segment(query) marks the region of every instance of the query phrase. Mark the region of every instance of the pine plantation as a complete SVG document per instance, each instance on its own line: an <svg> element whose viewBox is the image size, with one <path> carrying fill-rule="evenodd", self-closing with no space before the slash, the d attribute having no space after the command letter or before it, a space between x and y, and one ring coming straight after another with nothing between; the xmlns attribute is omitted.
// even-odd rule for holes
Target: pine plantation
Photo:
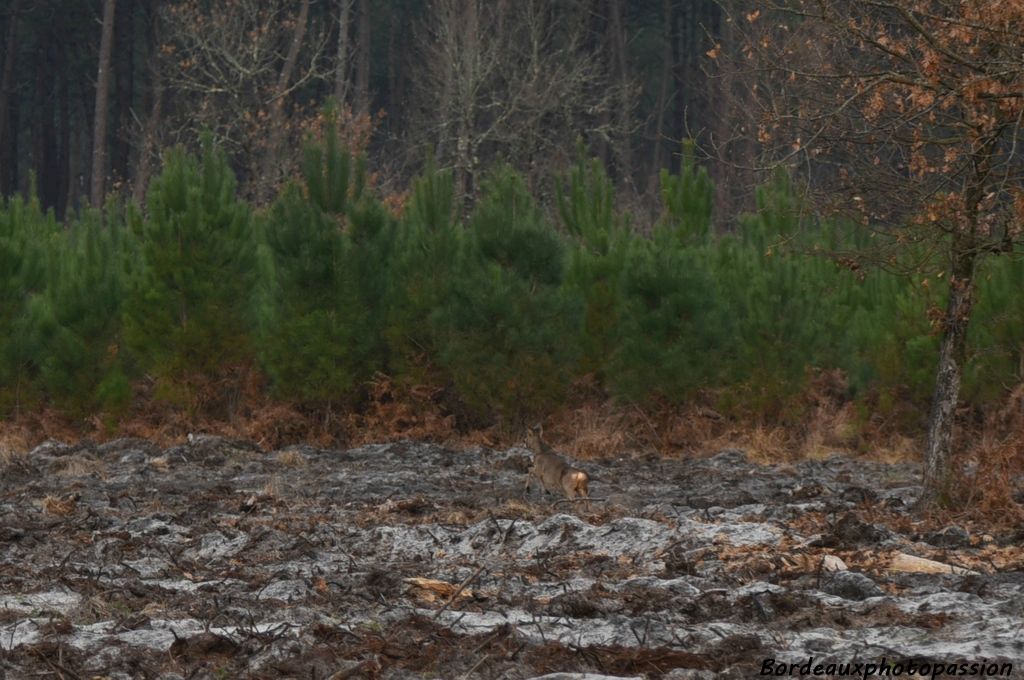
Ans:
<svg viewBox="0 0 1024 680"><path fill-rule="evenodd" d="M402 214L394 215L373 192L363 159L350 156L330 130L323 142L308 144L301 177L287 184L266 211L254 212L236 193L235 178L223 154L208 143L200 158L172 149L149 190L145 209L109 203L104 212L82 212L61 225L35 201L9 198L0 210L0 411L5 416L47 404L76 416L127 414L142 385L153 385L152 398L190 412L230 412L231 395L242 389L241 376L256 370L272 398L310 409L358 409L367 399L367 385L378 373L407 386L428 384L443 391L447 406L466 427L537 420L559 407L584 379L622 402L679 405L696 399L723 411L784 423L803 416L801 395L815 371L842 371L849 400L896 413L907 403L926 405L938 347L926 310L943 305L944 281L915 281L877 268L859 268L833 255L853 245L842 224L817 219L801 206L786 176L777 176L759 190L756 213L739 216L736 233L714 235L711 228L712 182L688 155L679 175L661 173L662 214L648 236L638 233L629 214L617 208L612 184L599 164L580 160L557 185L554 211L539 207L520 175L499 167L482 183L479 200L464 219L459 215L451 172L430 169L416 181ZM1024 284L1024 263L1004 257L987 263L981 281L964 394L978 408L1001 400L1024 373L1024 310L1018 292ZM915 433L923 424L923 407L902 425Z"/></svg>

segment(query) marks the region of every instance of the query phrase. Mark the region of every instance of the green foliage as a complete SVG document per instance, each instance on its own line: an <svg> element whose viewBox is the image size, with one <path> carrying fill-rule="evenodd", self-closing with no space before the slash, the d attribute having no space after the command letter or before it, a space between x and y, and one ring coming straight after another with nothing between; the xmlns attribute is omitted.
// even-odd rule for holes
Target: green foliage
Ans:
<svg viewBox="0 0 1024 680"><path fill-rule="evenodd" d="M340 145L338 138L336 117L332 115L328 117L327 133L323 144L307 142L304 151L302 168L308 199L323 212L336 215L346 214L348 206L359 201L363 194L366 177L366 163L364 157L355 157Z"/></svg>
<svg viewBox="0 0 1024 680"><path fill-rule="evenodd" d="M378 203L362 196L363 172L350 173L350 168L365 165L339 146L332 126L323 145L308 143L304 171L305 187L293 183L286 187L262 222L260 273L257 302L260 358L278 395L314 404L353 403L361 385L379 367L381 350L376 331L386 275L382 266L387 256L386 245L390 240L387 217Z"/></svg>
<svg viewBox="0 0 1024 680"><path fill-rule="evenodd" d="M593 159L588 163L582 155L566 177L559 180L556 185L557 204L559 217L566 228L584 247L598 255L608 255L628 237L629 224L627 219L616 211L614 206L615 200L614 186L599 161Z"/></svg>
<svg viewBox="0 0 1024 680"><path fill-rule="evenodd" d="M173 149L150 189L147 216L134 209L82 213L63 228L35 202L13 198L0 206L0 390L0 415L48 401L77 416L126 408L132 376L155 377L161 396L190 407L210 406L196 391L224 391L231 371L257 357L276 396L318 408L357 406L374 371L384 370L400 383L443 386L447 405L471 423L517 424L545 416L565 399L573 382L588 373L611 397L668 404L713 395L727 412L791 423L806 415L808 378L819 369L840 371L864 414L881 413L908 431L921 426L923 410L900 404L926 404L933 384L939 337L928 321L931 310L944 308L947 288L943 279L914 280L857 264L837 254L866 249L849 224L809 219L787 176L779 173L757 192L757 211L739 217L737 233L715 239L710 230L712 182L688 157L679 175L662 175L663 214L650 237L636 233L615 209L612 185L598 164L580 161L558 186L557 210L566 232L554 228L514 171L503 167L482 183L482 196L463 227L455 218L452 173L430 169L417 179L404 216L395 220L367 188L364 161L352 158L330 130L325 141L307 145L302 182L291 183L258 219L236 197L234 179L221 154L208 146L200 160ZM1024 378L1024 263L1018 258L991 258L980 272L963 394L977 406L998 401ZM902 249L911 259L925 256L909 246Z"/></svg>
<svg viewBox="0 0 1024 680"><path fill-rule="evenodd" d="M838 313L848 315L844 321L830 329L830 337L835 338L836 355L826 358L832 364L845 370L854 394L869 396L885 392L890 401L909 399L917 403L926 403L934 380L939 339L929 326L926 311L929 304L939 304L946 291L915 287L901 276L876 270L847 285L843 293L845 297Z"/></svg>
<svg viewBox="0 0 1024 680"><path fill-rule="evenodd" d="M388 354L388 369L397 379L411 383L436 381L434 361L439 352L433 317L450 296L463 237L463 228L455 221L453 179L451 171L439 171L431 167L416 181L405 214L396 227L393 249L388 263L390 282L386 293L383 332Z"/></svg>
<svg viewBox="0 0 1024 680"><path fill-rule="evenodd" d="M235 179L223 155L208 142L200 160L177 148L167 152L162 173L151 182L147 198L149 218L133 222L138 257L131 270L124 308L125 339L141 369L157 377L161 395L177 403L193 407L197 385L223 379L233 369L250 358L245 303L252 289L255 244L250 209L235 196Z"/></svg>
<svg viewBox="0 0 1024 680"><path fill-rule="evenodd" d="M39 396L32 383L37 369L34 350L40 340L38 325L32 323L28 316L28 311L34 301L45 290L49 249L59 237L59 228L51 211L44 214L37 199L26 202L19 197L13 197L2 205L0 212L0 328L6 329L0 336L0 415L30 403Z"/></svg>
<svg viewBox="0 0 1024 680"><path fill-rule="evenodd" d="M566 278L569 294L581 297L584 305L584 316L577 340L582 348L581 365L582 372L603 375L614 349L622 308L621 285L627 251L632 237L628 220L614 210L614 188L603 167L595 160L588 163L581 157L571 172L557 184L558 213L567 230L575 239Z"/></svg>
<svg viewBox="0 0 1024 680"><path fill-rule="evenodd" d="M37 339L33 352L39 388L59 406L78 415L99 411L118 412L124 410L130 396L129 383L123 369L119 349L126 252L125 223L113 206L108 206L105 216L91 210L79 217L62 236L50 243L45 292L33 298L26 317Z"/></svg>
<svg viewBox="0 0 1024 680"><path fill-rule="evenodd" d="M983 403L997 400L1009 390L1024 381L1024 296L1020 295L1024 287L1024 260L1019 252L1016 257L989 258L979 272L974 315L969 330L969 347L970 359L964 372L964 396Z"/></svg>
<svg viewBox="0 0 1024 680"><path fill-rule="evenodd" d="M754 222L745 229L748 238L752 238L758 245L765 247L771 239L787 239L797 234L803 223L804 205L793 187L790 174L780 167L775 171L770 182L759 187L756 192L757 214Z"/></svg>
<svg viewBox="0 0 1024 680"><path fill-rule="evenodd" d="M660 174L661 190L661 198L664 208L664 214L661 220L661 226L670 228L679 240L687 244L701 244L706 243L711 233L711 221L714 191L712 182L705 168L696 167L693 141L687 141L683 143L682 166L680 174L672 176L667 169L662 169Z"/></svg>
<svg viewBox="0 0 1024 680"><path fill-rule="evenodd" d="M842 312L838 309L836 293L844 274L825 258L809 255L790 237L800 230L800 217L796 208L797 201L786 175L776 174L771 184L758 188L756 214L741 216L739 236L722 241L718 249L718 276L727 296L726 305L736 333L730 372L737 388L723 398L723 405L773 417L798 418L800 406L796 401L808 368L818 367L833 338L828 331L828 325L839 322Z"/></svg>
<svg viewBox="0 0 1024 680"><path fill-rule="evenodd" d="M629 250L623 283L624 311L608 377L609 385L617 394L639 402L660 396L676 403L693 395L696 390L718 384L732 339L732 324L726 313L714 273L708 266L711 261L709 249L683 246L669 227L658 230L653 240L637 239Z"/></svg>
<svg viewBox="0 0 1024 680"><path fill-rule="evenodd" d="M705 170L695 166L692 144L685 144L681 174L661 173L661 195L664 211L651 240L634 237L619 246L625 254L625 261L615 262L620 268L622 311L607 376L609 386L615 394L639 401L660 397L676 402L693 395L696 390L718 384L732 338L732 324L726 313L713 265L715 249L709 245L713 191L712 183Z"/></svg>
<svg viewBox="0 0 1024 680"><path fill-rule="evenodd" d="M559 235L544 220L519 176L505 167L483 183L483 195L471 217L458 254L457 272L448 298L432 320L439 343L439 359L462 401L485 423L497 416L510 423L522 424L526 419L540 417L555 407L565 394L577 355L570 339L579 319L577 307L561 287L565 263L565 247Z"/></svg>

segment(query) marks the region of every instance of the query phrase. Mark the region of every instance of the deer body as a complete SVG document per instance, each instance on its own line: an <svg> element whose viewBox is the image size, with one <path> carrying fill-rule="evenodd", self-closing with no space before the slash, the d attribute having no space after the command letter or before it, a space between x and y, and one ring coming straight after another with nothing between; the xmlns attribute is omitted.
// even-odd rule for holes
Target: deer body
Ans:
<svg viewBox="0 0 1024 680"><path fill-rule="evenodd" d="M562 492L570 500L578 498L587 499L589 495L589 478L586 472L573 467L554 451L542 438L542 431L539 426L529 428L526 439L527 445L534 453L533 464L527 476L525 491L530 491L532 479L537 479L546 491L554 493ZM589 500L585 503L589 507Z"/></svg>

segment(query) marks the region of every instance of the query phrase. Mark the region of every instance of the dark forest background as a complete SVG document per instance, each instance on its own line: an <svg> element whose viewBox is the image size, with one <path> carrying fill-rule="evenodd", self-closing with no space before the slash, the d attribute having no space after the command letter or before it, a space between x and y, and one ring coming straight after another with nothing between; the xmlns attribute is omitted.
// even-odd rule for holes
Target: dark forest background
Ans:
<svg viewBox="0 0 1024 680"><path fill-rule="evenodd" d="M91 200L97 114L108 121L101 147L104 192L142 194L164 148L179 143L195 150L205 129L228 154L244 195L263 200L296 168L301 140L330 98L345 109L351 143L365 148L385 190L401 191L430 158L456 172L457 191L468 201L476 195L483 170L498 160L508 162L539 190L574 160L580 143L600 159L624 196L656 197L661 168L679 169L681 140L729 140L745 112L726 81L708 70L710 49L729 49L730 30L721 7L711 0L572 0L477 3L415 0L238 0L207 2L174 0L60 1L5 0L0 16L4 36L0 152L0 193L28 193L32 176L42 205L61 217ZM730 215L753 190L749 179L715 197ZM113 10L109 73L98 77L105 12ZM720 187L733 187L731 165L712 163L712 176ZM108 96L97 105L97 87L108 88Z"/></svg>

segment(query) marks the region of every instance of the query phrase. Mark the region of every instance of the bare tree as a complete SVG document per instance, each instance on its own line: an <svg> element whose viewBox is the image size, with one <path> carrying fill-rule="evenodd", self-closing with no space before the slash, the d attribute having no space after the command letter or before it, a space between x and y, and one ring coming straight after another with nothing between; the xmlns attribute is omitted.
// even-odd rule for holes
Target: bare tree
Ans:
<svg viewBox="0 0 1024 680"><path fill-rule="evenodd" d="M107 121L109 106L110 80L110 68L113 40L116 0L104 0L104 8L96 92L93 144L91 188L90 197L92 206L98 207L103 203L106 172Z"/></svg>
<svg viewBox="0 0 1024 680"><path fill-rule="evenodd" d="M757 135L769 159L788 163L803 175L820 204L838 208L875 231L883 247L867 255L889 266L902 265L917 276L937 273L949 284L947 307L933 319L941 341L925 454L924 503L949 502L954 481L951 455L954 424L978 265L984 256L1012 253L1024 235L1024 22L1024 2L976 0L795 0L779 4L763 2L759 9L736 17L734 23L749 28L745 61L758 67L754 75L761 118Z"/></svg>
<svg viewBox="0 0 1024 680"><path fill-rule="evenodd" d="M260 179L261 196L264 201L269 199L271 190L276 187L280 179L280 174L276 172L284 130L284 103L296 66L308 23L310 0L302 0L288 52L280 72L274 97L270 103L269 122L270 135L265 155L264 171Z"/></svg>
<svg viewBox="0 0 1024 680"><path fill-rule="evenodd" d="M659 173L661 169L666 166L663 156L666 133L666 111L668 107L669 89L675 67L673 44L673 27L674 21L672 0L663 0L663 27L664 34L663 41L661 74L654 116L655 123L654 144L650 169L646 183L646 190L649 194L657 190Z"/></svg>
<svg viewBox="0 0 1024 680"><path fill-rule="evenodd" d="M315 110L288 117L283 115L294 92L329 77L323 58L328 31L308 29L310 1L304 0L299 6L288 0L238 0L228 3L179 2L165 6L159 17L163 37L161 75L166 93L162 113L170 140L194 144L203 131L209 130L232 158L244 192L253 197L266 197L278 177L291 173L298 155L282 153L283 149L298 148L298 144L285 147L283 140L300 134L302 124L316 116ZM268 157L274 164L268 177Z"/></svg>
<svg viewBox="0 0 1024 680"><path fill-rule="evenodd" d="M147 57L147 70L149 74L149 86L144 105L148 110L141 120L135 118L133 123L129 128L130 144L134 150L132 185L132 197L136 204L143 204L154 165L158 162L158 157L162 136L165 91L162 72L164 67L158 50L151 50ZM147 43L155 47L161 44L161 31L159 14L147 13L147 21L145 33Z"/></svg>
<svg viewBox="0 0 1024 680"><path fill-rule="evenodd" d="M520 0L516 2L486 2L482 0L433 0L418 36L423 71L414 78L423 128L441 165L454 168L458 196L463 205L472 199L479 171L486 161L501 157L526 174L531 182L549 173L553 165L571 158L578 139L614 138L629 131L603 121L629 119L615 117L623 101L617 81L609 76L599 49L588 48L588 14L585 2L547 2L543 0Z"/></svg>
<svg viewBox="0 0 1024 680"><path fill-rule="evenodd" d="M608 27L609 43L612 65L611 72L618 85L619 100L616 107L616 119L618 129L629 129L636 93L631 86L627 63L627 44L623 16L622 0L608 0L609 18ZM633 164L630 135L621 135L617 141L617 158L621 177L630 185L633 180Z"/></svg>
<svg viewBox="0 0 1024 680"><path fill-rule="evenodd" d="M353 0L338 0L338 39L334 70L334 83L333 96L338 105L342 107L346 107L349 87L349 55L351 47L349 34L350 30L350 20Z"/></svg>
<svg viewBox="0 0 1024 680"><path fill-rule="evenodd" d="M358 114L364 115L369 113L370 105L369 81L371 52L371 24L370 5L369 0L358 0L358 30L355 93L355 107Z"/></svg>

